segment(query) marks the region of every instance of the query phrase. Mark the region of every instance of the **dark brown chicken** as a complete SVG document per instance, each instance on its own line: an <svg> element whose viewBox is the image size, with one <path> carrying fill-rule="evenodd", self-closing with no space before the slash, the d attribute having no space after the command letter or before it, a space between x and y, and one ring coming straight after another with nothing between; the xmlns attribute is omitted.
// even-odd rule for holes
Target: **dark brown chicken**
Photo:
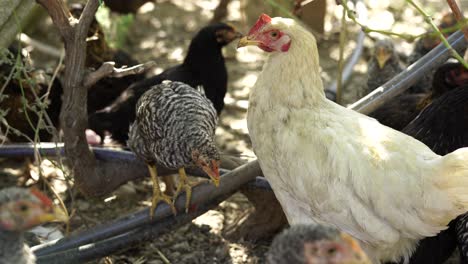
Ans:
<svg viewBox="0 0 468 264"><path fill-rule="evenodd" d="M52 136L52 128L58 126L58 120L60 111L62 87L60 83L56 78L52 83L50 91L48 94L48 87L50 80L50 76L41 70L21 70L27 67L27 61L14 45L7 50L9 60L0 65L0 78L9 79L3 91L0 91L0 109L2 109L4 116L0 116L0 127L2 134L12 141L17 142L34 140L36 131L40 141L49 141ZM45 120L50 120L53 124L48 124ZM40 115L42 121L39 123ZM47 113L47 117L44 113Z"/></svg>

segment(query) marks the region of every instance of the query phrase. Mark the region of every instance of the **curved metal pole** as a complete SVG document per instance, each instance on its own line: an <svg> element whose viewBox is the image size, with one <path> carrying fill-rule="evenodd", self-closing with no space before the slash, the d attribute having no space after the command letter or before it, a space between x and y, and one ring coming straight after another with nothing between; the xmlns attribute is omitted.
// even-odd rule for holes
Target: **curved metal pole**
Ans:
<svg viewBox="0 0 468 264"><path fill-rule="evenodd" d="M34 157L35 153L35 148L42 156L51 157L60 155L64 155L64 143L43 142L35 145L30 143L5 144L0 146L0 157ZM133 166L138 167L138 166L146 170L147 168L146 164L131 151L101 147L90 147L97 160L105 162L124 162ZM208 178L208 176L201 169L195 168L187 168L186 170L189 174L194 176ZM169 169L162 166L158 166L158 177L177 172L176 170ZM228 172L228 170L220 169L220 172Z"/></svg>
<svg viewBox="0 0 468 264"><path fill-rule="evenodd" d="M171 210L167 204L160 204L156 209L153 221L149 220L149 209L142 210L119 219L112 223L102 224L88 230L57 241L54 241L34 247L33 250L37 256L41 256L91 243L93 243L109 237L124 233L141 226L155 223L160 220L167 217L172 216ZM252 161L234 170L227 173L221 177L220 184L218 188L209 183L203 183L194 187L191 200L190 209L195 211L200 206L212 200L227 194L230 195L235 192L244 184L252 180L261 173L258 161ZM179 213L185 211L185 192L178 197L175 205ZM172 219L176 220L179 217L185 216L183 212Z"/></svg>
<svg viewBox="0 0 468 264"><path fill-rule="evenodd" d="M236 191L235 189L232 193L220 195L214 199L202 204L194 211L175 217L169 216L153 224L146 224L122 234L121 234L95 242L91 242L85 245L80 245L80 246L46 255L41 255L37 254L37 263L51 264L72 263L81 263L89 261L109 255L117 251L143 242L152 240L157 237L177 227L179 227L190 222L197 217L209 210L215 207L221 202L226 199Z"/></svg>
<svg viewBox="0 0 468 264"><path fill-rule="evenodd" d="M349 108L364 114L367 114L373 111L394 97L402 93L424 76L424 75L443 64L452 55L442 43L439 45L399 74L383 85L379 87L364 97L348 107ZM451 35L448 39L449 42L452 47L459 52L466 47L467 43L462 32L459 30Z"/></svg>

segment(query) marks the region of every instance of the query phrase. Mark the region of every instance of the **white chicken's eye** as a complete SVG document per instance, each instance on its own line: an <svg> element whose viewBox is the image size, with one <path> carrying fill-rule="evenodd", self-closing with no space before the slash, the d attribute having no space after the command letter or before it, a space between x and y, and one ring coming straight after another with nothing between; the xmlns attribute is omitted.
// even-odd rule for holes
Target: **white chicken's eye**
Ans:
<svg viewBox="0 0 468 264"><path fill-rule="evenodd" d="M277 31L272 31L271 30L270 35L272 38L277 38L279 34Z"/></svg>

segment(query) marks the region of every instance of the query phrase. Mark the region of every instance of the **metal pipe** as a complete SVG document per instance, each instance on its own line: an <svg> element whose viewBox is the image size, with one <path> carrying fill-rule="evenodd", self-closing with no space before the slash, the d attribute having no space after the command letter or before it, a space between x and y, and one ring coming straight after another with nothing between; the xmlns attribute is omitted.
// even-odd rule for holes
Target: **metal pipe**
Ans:
<svg viewBox="0 0 468 264"><path fill-rule="evenodd" d="M195 210L186 214L182 214L175 217L169 216L153 224L146 224L122 234L121 234L95 242L90 243L62 251L56 252L46 255L37 255L37 263L54 264L69 263L69 264L86 262L109 255L123 248L127 248L140 243L151 240L173 229L181 226L190 222L197 217L209 210L215 207L221 202L226 199L236 191L235 189L231 193L221 195L213 199L202 204Z"/></svg>
<svg viewBox="0 0 468 264"><path fill-rule="evenodd" d="M64 155L64 143L43 142L35 145L30 143L5 144L0 146L0 157L34 157L36 149L42 156L51 157L60 155ZM90 147L97 160L105 162L124 162L136 167L139 166L146 169L147 165L131 151L101 147ZM208 178L208 177L201 169L195 168L187 168L186 170L189 174L194 176ZM161 176L177 172L177 170L169 169L159 165L158 168L158 175ZM220 173L227 172L229 171L227 170L220 169Z"/></svg>
<svg viewBox="0 0 468 264"><path fill-rule="evenodd" d="M348 107L349 108L364 114L367 114L373 111L396 96L402 93L424 76L424 75L443 64L451 55L449 50L441 43L420 59L411 65L402 72L383 85L377 88L373 91ZM458 52L459 52L466 47L467 43L462 32L459 30L451 35L448 39L451 46Z"/></svg>
<svg viewBox="0 0 468 264"><path fill-rule="evenodd" d="M167 204L160 204L157 208L154 215L154 219L150 222L149 215L149 209L142 210L119 219L112 223L103 224L66 238L33 247L33 250L37 256L41 256L87 244L94 243L106 238L127 232L133 229L149 224L153 224L162 219L172 215L171 210ZM239 187L252 180L257 176L261 174L261 170L257 161L253 161L244 165L221 176L220 185L216 187L209 183L203 183L194 187L190 205L190 210L196 210L197 207L207 202L223 195L237 191ZM175 205L179 212L185 211L185 192L177 198ZM183 213L176 216L174 219L184 215Z"/></svg>

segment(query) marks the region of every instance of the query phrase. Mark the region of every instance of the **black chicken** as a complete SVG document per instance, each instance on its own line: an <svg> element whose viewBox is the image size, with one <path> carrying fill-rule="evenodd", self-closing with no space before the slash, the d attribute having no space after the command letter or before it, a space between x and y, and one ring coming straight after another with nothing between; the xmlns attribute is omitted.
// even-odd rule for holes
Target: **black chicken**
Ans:
<svg viewBox="0 0 468 264"><path fill-rule="evenodd" d="M333 228L320 225L297 225L285 230L275 237L269 250L266 257L266 263L271 264L298 263L311 264L327 263L334 264L370 264L370 261L360 247L358 242L348 235L344 234Z"/></svg>
<svg viewBox="0 0 468 264"><path fill-rule="evenodd" d="M111 133L113 139L124 145L128 137L128 131L129 125L135 120L135 106L141 95L155 85L159 84L164 80L178 81L183 82L193 87L202 86L208 99L212 102L218 114L220 113L224 106L224 97L227 91L227 72L224 59L222 55L222 47L226 45L242 35L231 26L221 23L211 25L207 26L200 30L192 40L183 63L168 69L158 75L141 81L131 86L111 105L102 111L94 114L89 117L89 127L103 138L106 130Z"/></svg>
<svg viewBox="0 0 468 264"><path fill-rule="evenodd" d="M153 183L153 196L150 216L152 217L158 202L163 201L170 204L175 214L175 209L170 197L160 191L157 175L156 164L179 170L180 179L174 197L174 201L181 189L185 189L187 195L186 206L187 211L190 202L192 185L188 181L184 168L188 166L197 166L207 173L217 187L219 183L219 168L220 156L214 142L214 138L217 121L217 115L212 103L197 90L181 82L165 82L152 87L139 98L136 108L136 120L130 127L128 144L135 154L147 163Z"/></svg>
<svg viewBox="0 0 468 264"><path fill-rule="evenodd" d="M27 230L35 226L54 220L66 220L65 214L59 210L53 207L52 202L42 193L34 189L25 189L14 187L0 190L0 263L9 264L32 264L36 263L36 258L28 246L24 242L23 233Z"/></svg>
<svg viewBox="0 0 468 264"><path fill-rule="evenodd" d="M152 2L155 0L130 0L132 1L126 0L104 0L105 5L112 11L115 12L122 14L136 13L141 6L148 2Z"/></svg>

